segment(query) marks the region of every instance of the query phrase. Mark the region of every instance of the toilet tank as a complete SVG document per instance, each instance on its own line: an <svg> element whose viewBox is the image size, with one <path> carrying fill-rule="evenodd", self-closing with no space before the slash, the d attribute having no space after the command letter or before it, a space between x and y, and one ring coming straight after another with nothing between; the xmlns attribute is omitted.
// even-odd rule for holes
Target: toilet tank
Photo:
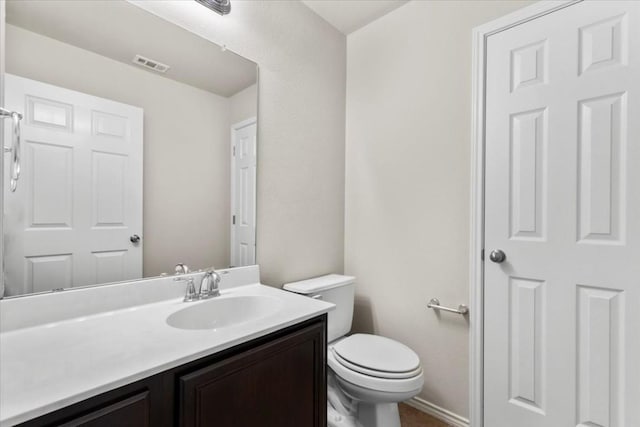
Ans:
<svg viewBox="0 0 640 427"><path fill-rule="evenodd" d="M335 309L331 310L328 314L328 342L332 342L336 339L346 335L351 329L353 316L355 281L355 277L335 274L331 274L301 281L288 283L283 286L285 290L332 303L336 305Z"/></svg>

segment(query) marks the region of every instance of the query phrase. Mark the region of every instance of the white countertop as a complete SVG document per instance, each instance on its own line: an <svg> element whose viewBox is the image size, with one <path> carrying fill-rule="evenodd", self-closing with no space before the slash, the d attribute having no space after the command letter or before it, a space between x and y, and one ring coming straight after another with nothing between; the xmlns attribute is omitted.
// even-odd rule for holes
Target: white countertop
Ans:
<svg viewBox="0 0 640 427"><path fill-rule="evenodd" d="M282 308L268 316L223 328L210 330L185 330L172 327L166 323L167 316L185 307L206 302L184 303L180 297L170 299L10 330L0 333L0 426L10 426L45 414L119 387L184 364L325 313L334 308L331 304L255 283L224 290L219 298L247 295L265 295L282 300Z"/></svg>

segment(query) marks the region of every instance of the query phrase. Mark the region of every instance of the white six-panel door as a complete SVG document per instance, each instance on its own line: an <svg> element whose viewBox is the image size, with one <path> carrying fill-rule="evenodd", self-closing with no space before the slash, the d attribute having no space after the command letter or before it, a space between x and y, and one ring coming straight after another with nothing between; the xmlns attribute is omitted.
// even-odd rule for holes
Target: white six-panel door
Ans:
<svg viewBox="0 0 640 427"><path fill-rule="evenodd" d="M10 109L24 112L22 135L22 173L15 194L5 190L5 274L7 295L46 291L54 289L133 279L142 277L142 242L132 243L129 236L142 234L142 171L143 109L24 78L7 74L5 82L6 104Z"/></svg>
<svg viewBox="0 0 640 427"><path fill-rule="evenodd" d="M640 426L640 2L595 2L587 0L488 37L486 85L485 289L484 373L485 427L633 427ZM506 253L506 261L499 263L489 260L489 252L499 249Z"/></svg>
<svg viewBox="0 0 640 427"><path fill-rule="evenodd" d="M255 118L233 125L232 132L232 202L231 259L231 266L243 266L255 264L256 240L255 242L256 228L256 174L257 156L256 149L257 127Z"/></svg>

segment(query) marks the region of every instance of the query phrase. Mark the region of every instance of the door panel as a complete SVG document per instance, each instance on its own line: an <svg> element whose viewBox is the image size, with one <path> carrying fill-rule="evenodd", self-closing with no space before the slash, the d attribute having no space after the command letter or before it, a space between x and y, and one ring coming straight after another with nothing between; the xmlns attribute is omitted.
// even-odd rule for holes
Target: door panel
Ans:
<svg viewBox="0 0 640 427"><path fill-rule="evenodd" d="M621 156L626 144L624 140L627 113L625 92L612 95L585 100L579 102L578 173L578 203L579 241L600 243L609 242L620 242L623 210L624 196L620 191L625 175L625 164Z"/></svg>
<svg viewBox="0 0 640 427"><path fill-rule="evenodd" d="M26 173L28 177L25 181L29 182L31 187L26 190L33 196L27 199L28 223L29 228L45 227L52 228L73 228L73 159L73 151L71 147L44 143L26 140Z"/></svg>
<svg viewBox="0 0 640 427"><path fill-rule="evenodd" d="M25 262L26 280L25 284L26 288L29 292L44 292L52 289L69 287L73 285L73 254L59 254L51 256L33 256L25 258Z"/></svg>
<svg viewBox="0 0 640 427"><path fill-rule="evenodd" d="M73 133L73 105L62 102L56 100L48 99L27 95L25 98L27 107L25 121L28 125L35 126Z"/></svg>
<svg viewBox="0 0 640 427"><path fill-rule="evenodd" d="M542 371L543 353L542 355L544 298L545 281L511 277L509 285L510 292L509 309L511 313L512 326L509 338L510 342L509 353L510 399L535 411L539 411L543 409L544 393Z"/></svg>
<svg viewBox="0 0 640 427"><path fill-rule="evenodd" d="M92 188L91 193L93 197L92 219L92 227L101 227L126 226L125 212L127 191L125 185L127 156L117 153L109 153L94 151L92 153L92 167L93 171Z"/></svg>
<svg viewBox="0 0 640 427"><path fill-rule="evenodd" d="M485 262L485 367L485 425L489 427L640 426L640 368L630 361L640 360L640 341L637 335L640 316L634 308L640 304L640 170L640 23L640 2L584 1L487 37L485 251L501 249L507 254L504 263Z"/></svg>
<svg viewBox="0 0 640 427"><path fill-rule="evenodd" d="M546 198L545 189L546 184L544 175L545 167L545 157L547 141L547 113L545 108L531 111L518 113L511 116L511 125L512 137L510 143L511 156L510 163L511 176L510 207L511 238L516 239L542 239L544 235L544 216L545 210L543 205Z"/></svg>
<svg viewBox="0 0 640 427"><path fill-rule="evenodd" d="M599 288L579 285L577 303L578 328L577 335L577 387L578 423L585 425L628 425L622 422L624 418L623 395L623 373L624 359L621 335L624 320L621 315L626 294L622 291L606 288Z"/></svg>

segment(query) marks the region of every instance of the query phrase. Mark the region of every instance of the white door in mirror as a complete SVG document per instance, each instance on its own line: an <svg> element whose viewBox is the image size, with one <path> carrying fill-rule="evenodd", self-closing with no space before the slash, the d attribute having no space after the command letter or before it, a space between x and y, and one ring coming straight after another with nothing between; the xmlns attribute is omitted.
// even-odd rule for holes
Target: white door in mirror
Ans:
<svg viewBox="0 0 640 427"><path fill-rule="evenodd" d="M6 295L40 292L54 289L142 278L142 240L138 236L142 236L142 185L143 109L32 80L8 74L5 81L7 107L24 110L22 155L24 170L21 185L14 194L5 189L5 261Z"/></svg>
<svg viewBox="0 0 640 427"><path fill-rule="evenodd" d="M256 196L256 166L257 162L256 147L256 119L253 118L237 124L232 127L232 197L231 204L232 208L231 243L231 266L237 266L255 265Z"/></svg>

